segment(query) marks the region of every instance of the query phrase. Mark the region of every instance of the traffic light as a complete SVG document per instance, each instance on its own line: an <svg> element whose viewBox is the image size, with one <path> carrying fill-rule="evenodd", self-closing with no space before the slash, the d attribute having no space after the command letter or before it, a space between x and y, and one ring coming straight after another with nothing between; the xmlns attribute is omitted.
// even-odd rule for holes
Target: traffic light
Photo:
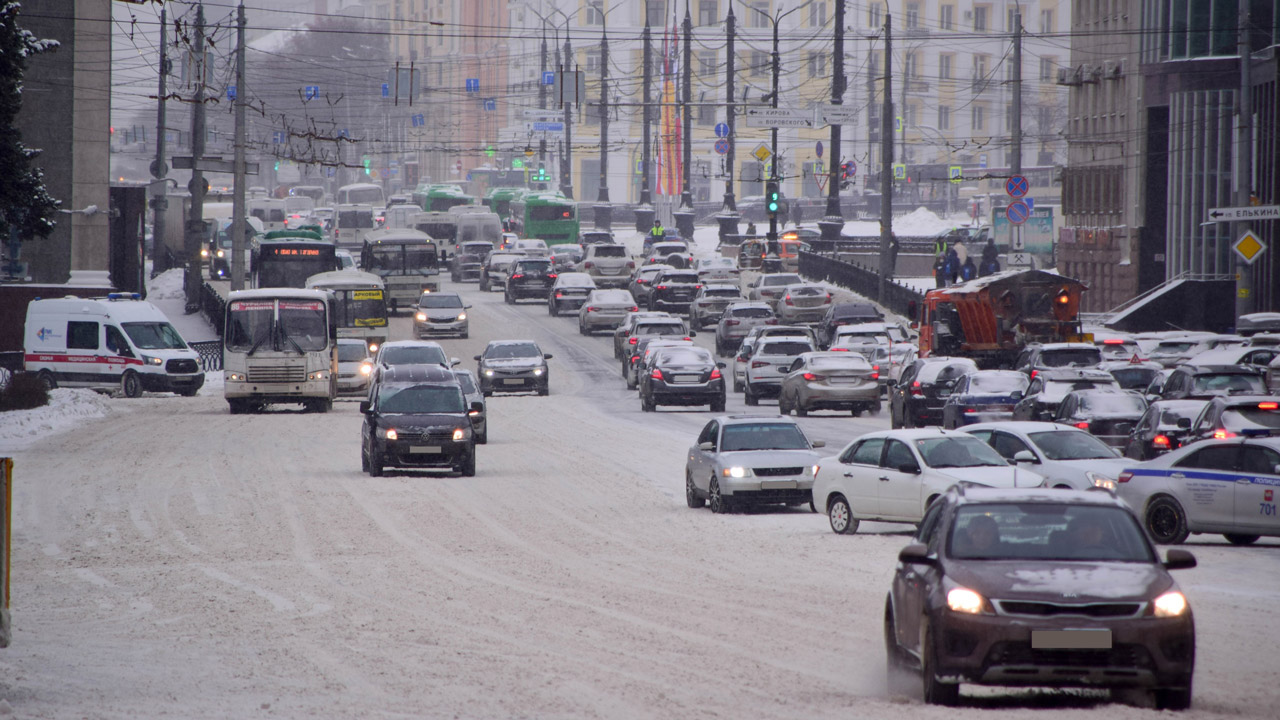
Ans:
<svg viewBox="0 0 1280 720"><path fill-rule="evenodd" d="M534 178L535 181L540 182L547 182L548 180L547 172L545 166L540 164L537 170L536 176Z"/></svg>
<svg viewBox="0 0 1280 720"><path fill-rule="evenodd" d="M767 214L771 219L776 218L780 205L780 201L779 184L775 181L766 181L765 200L765 206Z"/></svg>
<svg viewBox="0 0 1280 720"><path fill-rule="evenodd" d="M845 162L840 164L840 178L842 182L847 182L850 178L850 164L847 162Z"/></svg>
<svg viewBox="0 0 1280 720"><path fill-rule="evenodd" d="M371 168L372 158L368 155L364 155L362 159L362 163L364 170L365 175L371 175Z"/></svg>

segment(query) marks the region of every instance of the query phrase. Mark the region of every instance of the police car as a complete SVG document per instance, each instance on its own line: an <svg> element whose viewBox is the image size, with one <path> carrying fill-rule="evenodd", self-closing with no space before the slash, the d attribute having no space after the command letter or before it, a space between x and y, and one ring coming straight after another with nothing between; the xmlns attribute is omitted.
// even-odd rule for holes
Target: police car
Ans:
<svg viewBox="0 0 1280 720"><path fill-rule="evenodd" d="M1157 543L1181 544L1192 533L1222 533L1231 544L1244 545L1254 543L1260 536L1280 536L1280 438L1246 431L1245 437L1197 442L1121 472L1117 480L1117 494L1132 507Z"/></svg>

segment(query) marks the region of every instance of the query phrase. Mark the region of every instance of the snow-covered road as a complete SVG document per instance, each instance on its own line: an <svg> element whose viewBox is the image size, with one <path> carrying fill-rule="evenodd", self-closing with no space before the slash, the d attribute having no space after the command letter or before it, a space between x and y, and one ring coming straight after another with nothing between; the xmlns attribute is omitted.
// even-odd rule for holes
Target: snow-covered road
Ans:
<svg viewBox="0 0 1280 720"><path fill-rule="evenodd" d="M824 516L798 510L721 516L683 506L683 455L708 416L705 410L667 408L645 414L620 379L607 336L581 337L571 318L549 318L543 305L510 306L467 285L474 307L471 339L442 341L467 367L489 338L534 338L553 354L550 397L500 396L490 399L490 444L480 447L477 478L398 473L375 479L360 473L357 403L340 401L332 414L304 414L285 407L262 415L230 416L216 385L192 399L157 395L109 401L106 414L8 451L16 459L11 647L0 652L0 712L22 717L347 717L798 718L975 718L996 708L1054 718L1142 718L1155 711L1073 694L967 690L964 709L935 708L885 694L881 620L884 598L907 527L880 524L854 536L834 536ZM1274 611L1280 592L1280 545L1270 539L1245 549L1193 535L1200 567L1177 575L1196 612L1199 647L1192 718L1272 718L1280 696L1280 637ZM833 452L860 432L888 427L887 411L872 419L822 414L799 420ZM393 320L393 337L409 337L409 320ZM743 409L741 395L730 395L730 412Z"/></svg>

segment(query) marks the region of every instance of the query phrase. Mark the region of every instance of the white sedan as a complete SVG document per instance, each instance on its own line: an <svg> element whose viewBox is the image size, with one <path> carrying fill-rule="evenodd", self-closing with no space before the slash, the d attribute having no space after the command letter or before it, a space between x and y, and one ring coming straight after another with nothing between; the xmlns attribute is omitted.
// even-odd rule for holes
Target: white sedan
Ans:
<svg viewBox="0 0 1280 720"><path fill-rule="evenodd" d="M932 500L960 482L1002 488L1040 487L1045 480L1041 475L1009 464L987 444L969 434L933 428L869 432L847 445L838 456L821 458L816 469L812 491L814 508L827 513L832 530L839 534L853 534L862 520L919 523Z"/></svg>
<svg viewBox="0 0 1280 720"><path fill-rule="evenodd" d="M1107 445L1088 432L1067 424L1032 421L1006 421L968 425L960 429L987 443L1007 460L1031 469L1047 478L1046 485L1050 487L1083 490L1098 486L1115 491L1118 475L1133 462L1121 456L1118 450Z"/></svg>

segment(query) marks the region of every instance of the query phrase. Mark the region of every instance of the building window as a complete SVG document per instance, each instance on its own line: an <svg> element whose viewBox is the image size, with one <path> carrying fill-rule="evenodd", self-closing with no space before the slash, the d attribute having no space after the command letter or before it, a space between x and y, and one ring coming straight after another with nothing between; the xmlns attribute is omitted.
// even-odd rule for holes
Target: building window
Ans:
<svg viewBox="0 0 1280 720"><path fill-rule="evenodd" d="M825 25L827 21L827 4L825 0L819 0L809 7L809 23L811 27L821 27Z"/></svg>
<svg viewBox="0 0 1280 720"><path fill-rule="evenodd" d="M973 30L977 32L986 32L988 25L988 7L983 7L975 6L973 13Z"/></svg>
<svg viewBox="0 0 1280 720"><path fill-rule="evenodd" d="M953 76L953 55L947 54L939 55L939 78L943 80L950 80Z"/></svg>
<svg viewBox="0 0 1280 720"><path fill-rule="evenodd" d="M586 25L601 25L604 23L603 4L603 0L587 0L585 8L586 12L584 21Z"/></svg>
<svg viewBox="0 0 1280 720"><path fill-rule="evenodd" d="M827 65L828 53L823 51L809 51L808 56L808 76L811 78L822 78L828 76Z"/></svg>
<svg viewBox="0 0 1280 720"><path fill-rule="evenodd" d="M755 28L772 28L771 17L768 13L769 6L769 2L753 2L749 7L751 8L750 17L748 21L748 26Z"/></svg>
<svg viewBox="0 0 1280 720"><path fill-rule="evenodd" d="M914 52L908 52L905 57L904 70L904 76L907 78L914 79L918 77L917 60L917 54Z"/></svg>
<svg viewBox="0 0 1280 720"><path fill-rule="evenodd" d="M598 75L601 68L601 53L599 48L592 48L585 51L585 72L593 76Z"/></svg>
<svg viewBox="0 0 1280 720"><path fill-rule="evenodd" d="M704 51L698 53L698 68L699 76L703 78L713 78L717 73L717 59L715 51Z"/></svg>
<svg viewBox="0 0 1280 720"><path fill-rule="evenodd" d="M1041 33L1050 33L1054 32L1054 10L1042 10L1040 16L1040 25L1039 29Z"/></svg>
<svg viewBox="0 0 1280 720"><path fill-rule="evenodd" d="M699 104L696 108L695 114L697 123L701 125L710 125L715 124L717 107L712 104L707 104L707 92L700 93Z"/></svg>
<svg viewBox="0 0 1280 720"><path fill-rule="evenodd" d="M1015 7L1011 7L1007 9L1006 30L1012 33L1016 28L1018 24L1017 18L1020 13L1019 9Z"/></svg>
<svg viewBox="0 0 1280 720"><path fill-rule="evenodd" d="M942 30L952 30L954 21L954 5L942 5L939 9L939 25Z"/></svg>
<svg viewBox="0 0 1280 720"><path fill-rule="evenodd" d="M907 3L905 19L906 17L905 27L909 29L919 28L919 3Z"/></svg>
<svg viewBox="0 0 1280 720"><path fill-rule="evenodd" d="M1054 72L1056 68L1056 58L1048 57L1040 57L1040 69L1039 78L1041 82L1052 82L1054 79Z"/></svg>
<svg viewBox="0 0 1280 720"><path fill-rule="evenodd" d="M971 109L971 122L972 130L976 131L985 130L985 114L983 106L975 105Z"/></svg>
<svg viewBox="0 0 1280 720"><path fill-rule="evenodd" d="M769 54L762 51L752 51L750 55L750 75L754 77L760 77L766 75L770 67L770 59Z"/></svg>
<svg viewBox="0 0 1280 720"><path fill-rule="evenodd" d="M987 55L974 55L973 59L974 77L974 82L981 82L986 79L987 71Z"/></svg>
<svg viewBox="0 0 1280 720"><path fill-rule="evenodd" d="M917 112L918 106L914 104L907 104L905 122L907 127L913 127L917 125ZM906 128L903 128L904 133Z"/></svg>
<svg viewBox="0 0 1280 720"><path fill-rule="evenodd" d="M646 19L648 24L652 26L664 27L666 10L664 0L649 0L645 4L647 11Z"/></svg>
<svg viewBox="0 0 1280 720"><path fill-rule="evenodd" d="M718 0L699 0L698 5L698 24L701 26L710 26L718 24L720 22L718 6Z"/></svg>
<svg viewBox="0 0 1280 720"><path fill-rule="evenodd" d="M873 3L868 6L868 25L871 27L880 27L883 23L883 8L881 4L877 3Z"/></svg>
<svg viewBox="0 0 1280 720"><path fill-rule="evenodd" d="M937 126L939 130L950 130L950 120L951 108L948 106L938 106Z"/></svg>
<svg viewBox="0 0 1280 720"><path fill-rule="evenodd" d="M1014 123L1014 114L1012 105L1007 105L1006 108L1004 128L1004 132L1009 132L1012 130Z"/></svg>

